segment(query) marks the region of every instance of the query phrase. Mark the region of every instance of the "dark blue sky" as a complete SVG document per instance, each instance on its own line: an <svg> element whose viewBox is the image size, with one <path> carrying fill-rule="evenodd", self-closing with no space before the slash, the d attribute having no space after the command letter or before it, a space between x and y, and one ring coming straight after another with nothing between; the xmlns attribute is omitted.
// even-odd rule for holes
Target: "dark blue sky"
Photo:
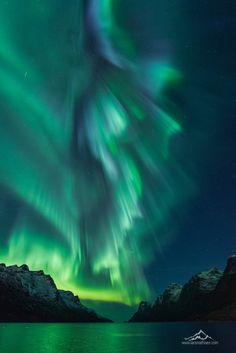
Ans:
<svg viewBox="0 0 236 353"><path fill-rule="evenodd" d="M166 112L181 125L182 131L171 138L168 154L173 163L168 168L168 176L174 179L176 174L171 172L178 169L194 185L194 192L183 202L181 197L175 198L181 201L169 211L168 222L153 230L154 236L148 232L144 238L143 254L153 247L155 239L160 240L160 246L151 262L144 270L153 293L153 299L172 282L185 283L193 274L216 266L223 269L230 254L236 250L236 98L235 93L236 71L236 47L235 43L236 23L236 3L231 0L220 1L194 0L127 0L117 2L116 20L135 46L138 62L154 59L169 66L178 72L182 78L178 84L166 86L163 93L164 100L156 103L158 108L168 108ZM38 230L47 229L45 234L50 234L50 241L60 238L51 219L46 221L35 205L30 209L30 198L24 201L24 192L19 196L4 186L7 181L3 177L4 184L0 184L0 227L3 234L0 238L0 247L7 247L20 213L23 220L19 227L23 227L24 222L33 223ZM96 204L93 197L96 189L107 191L100 194L109 211L112 192L104 182L103 165L93 156L86 143L85 150L90 153L77 155L77 127L75 122L71 151L76 146L72 160L81 155L78 166L74 168L76 180L81 171L81 188L75 188L75 205L87 212L87 199L91 192L91 204ZM55 58L61 57L60 46L51 47L42 60L34 64L37 70L43 64L42 73L47 76L45 82L50 81L46 74L48 68L53 82L44 88L53 96L52 100L62 101L68 83L64 84L62 64L65 59L65 78L70 67L74 77L73 55L77 55L77 32L73 30L74 22L68 27L72 45L64 28L66 22L63 12L63 21L56 27L56 34L64 33L64 43L70 48L72 57L67 57L69 49L62 48L63 55L59 61L51 58L51 53L55 51ZM56 195L55 202L62 189L55 176L61 174L61 160L58 164L58 173L53 168L51 173L51 161L43 165L46 154L39 149L39 164L34 157L35 148L28 148L35 137L44 136L45 131L36 134L28 125L21 124L22 131L30 132L25 148L23 149L25 138L19 139L16 155L20 152L27 155L23 160L25 164L24 176L30 164L28 151L32 152L32 164L36 166L34 177L48 182L50 194ZM128 319L135 309L120 304L84 301L88 306L92 306L102 314L115 319ZM95 233L97 241L92 241L91 252L81 251L86 254L84 264L85 284L91 280L90 262L86 260L102 248L104 233L97 239L98 217L102 227L105 210L102 203L96 214L91 211L92 219L96 219ZM52 22L43 17L38 22L41 26L37 27L31 17L26 22L26 15L22 11L20 36L32 21L34 28L45 28L44 19L48 25ZM29 45L30 60L32 59L31 50L39 58L38 44L22 35L22 51ZM12 133L11 119L5 119L9 124L8 131L2 123L3 137L10 131L10 140L15 142ZM185 191L183 185L176 183L182 187L172 189L173 193L184 198ZM96 52L93 40L89 36L87 55ZM14 133L21 136L18 129L19 117L17 112ZM149 179L145 170L143 179L151 180L150 187L157 187L155 181ZM151 139L152 130L148 128L144 133L144 138ZM61 243L64 252L68 239L62 237ZM85 104L78 104L80 109L75 110L75 115L81 113ZM21 42L16 40L18 33L17 21L15 39L17 49ZM27 71L22 75L22 80L31 79ZM55 39L48 31L49 38L54 45ZM89 188L88 195L83 191L88 182ZM106 70L107 58L102 64L102 69ZM62 210L67 200L62 196ZM80 229L85 229L82 215ZM159 135L152 137L153 141L159 141ZM57 19L58 14L53 7L52 12ZM61 84L63 88L56 93L56 88ZM58 84L54 76L58 69ZM9 96L18 96L9 90ZM61 113L61 104L55 109ZM30 238L34 245L35 234ZM2 165L7 165L5 156ZM48 175L45 168L50 165ZM9 152L2 150L7 157ZM160 202L163 194L160 189ZM14 182L11 190L15 190ZM67 7L61 2L62 8ZM15 175L12 171L12 181ZM151 224L158 223L156 219ZM126 41L121 43L120 49ZM66 158L65 169L68 162ZM56 220L60 217L56 214Z"/></svg>
<svg viewBox="0 0 236 353"><path fill-rule="evenodd" d="M149 1L136 3L135 10L127 5L134 2L130 0L126 4L126 9L130 15L126 25L137 36L137 43L141 43L140 53L144 55L154 51L160 52L163 48L162 43L168 42L173 61L184 75L183 87L177 92L167 92L180 110L181 122L184 127L183 134L172 141L171 151L192 176L196 186L196 191L192 199L173 211L170 216L168 228L172 228L173 236L169 243L162 247L161 254L157 252L155 261L146 269L145 273L155 293L160 293L172 282L184 283L195 273L214 267L224 269L228 257L236 248L236 100L235 93L236 71L236 51L235 38L236 22L235 18L236 4L232 1L208 1L204 0L188 1ZM157 38L154 42L153 32ZM143 15L140 20L140 11Z"/></svg>

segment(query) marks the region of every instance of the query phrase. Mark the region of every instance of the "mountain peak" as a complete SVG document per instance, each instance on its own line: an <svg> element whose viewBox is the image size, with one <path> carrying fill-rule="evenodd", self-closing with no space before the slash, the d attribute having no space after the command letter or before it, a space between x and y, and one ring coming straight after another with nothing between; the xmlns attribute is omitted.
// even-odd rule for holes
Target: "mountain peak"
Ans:
<svg viewBox="0 0 236 353"><path fill-rule="evenodd" d="M98 316L96 312L82 305L79 298L68 291L58 290L51 276L46 274L42 271L30 271L27 265L17 266L7 266L4 264L0 264L0 286L1 290L0 303L0 310L1 314L0 321L4 322L108 322L111 320Z"/></svg>
<svg viewBox="0 0 236 353"><path fill-rule="evenodd" d="M228 258L226 268L223 272L214 267L209 270L198 273L192 276L188 282L182 286L175 283L170 284L161 295L158 296L153 306L145 304L141 305L136 313L131 317L130 321L141 322L183 321L190 320L190 321L199 320L235 320L236 316L236 253L234 253ZM197 335L204 336L205 334L201 329Z"/></svg>

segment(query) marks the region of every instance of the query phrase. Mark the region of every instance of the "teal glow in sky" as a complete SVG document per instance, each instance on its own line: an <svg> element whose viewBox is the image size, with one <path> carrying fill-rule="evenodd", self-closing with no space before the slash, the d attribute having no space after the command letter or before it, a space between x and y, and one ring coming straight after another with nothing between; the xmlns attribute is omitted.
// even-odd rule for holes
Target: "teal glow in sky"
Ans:
<svg viewBox="0 0 236 353"><path fill-rule="evenodd" d="M168 165L172 159L168 152L170 139L182 130L181 125L162 103L162 93L166 85L177 85L182 75L166 61L160 61L156 58L141 58L136 55L131 37L116 23L113 2L102 0L99 5L93 1L85 7L81 2L74 2L73 6L67 8L61 29L57 17L63 6L59 2L50 3L43 1L36 5L29 1L24 5L4 3L0 6L2 28L1 37L2 78L1 93L6 126L1 131L1 184L20 205L7 241L1 249L1 260L8 263L27 263L32 269L41 268L53 275L58 286L71 289L85 299L106 300L135 304L150 293L142 268L152 260L153 252L150 247L146 253L141 248L148 233L166 221L169 209L188 193L191 184L181 167L176 164L176 179L168 175ZM159 242L159 234L152 234L149 244ZM175 188L181 188L186 184L185 192L174 194ZM139 70L143 70L143 81L139 76ZM12 17L7 14L14 9Z"/></svg>
<svg viewBox="0 0 236 353"><path fill-rule="evenodd" d="M184 209L197 193L201 177L195 173L194 164L206 143L214 142L215 136L208 135L211 127L210 117L203 123L199 122L199 132L190 142L186 120L191 118L191 113L176 103L176 94L182 91L189 77L180 63L178 49L174 48L173 39L181 48L181 31L173 32L173 37L168 37L171 20L161 19L160 11L166 6L161 2L153 7L159 27L153 22L154 14L149 11L144 12L143 35L136 31L135 12L130 1L126 16L121 17L122 5L120 1L102 0L90 1L74 0L67 3L57 0L36 2L12 0L0 3L0 20L1 24L0 41L0 99L1 113L0 142L0 182L1 198L0 261L9 264L28 264L31 269L42 269L51 275L59 288L71 290L85 300L121 303L131 305L153 297L153 287L146 275L146 269L150 267L158 255L163 256L163 250L172 243L176 236L171 218L176 209ZM178 156L189 148L192 152L193 161ZM175 16L177 25L186 19L182 13ZM219 127L219 118L214 125L217 132ZM189 58L189 65L193 65L193 59ZM198 143L202 147L197 151ZM150 14L150 22L146 19ZM166 29L166 37L162 36Z"/></svg>

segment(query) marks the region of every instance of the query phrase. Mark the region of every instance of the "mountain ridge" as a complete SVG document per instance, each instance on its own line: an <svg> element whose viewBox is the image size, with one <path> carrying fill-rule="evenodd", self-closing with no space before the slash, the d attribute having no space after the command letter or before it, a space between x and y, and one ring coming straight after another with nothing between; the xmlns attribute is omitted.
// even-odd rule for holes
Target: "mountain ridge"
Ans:
<svg viewBox="0 0 236 353"><path fill-rule="evenodd" d="M36 271L30 271L27 265L15 266L6 266L3 262L0 266L0 322L110 322L112 321L99 315L94 311L88 308L82 304L78 296L74 296L73 292L57 289L57 288L51 276L46 274L42 270Z"/></svg>
<svg viewBox="0 0 236 353"><path fill-rule="evenodd" d="M162 294L158 296L153 304L146 302L141 302L138 309L130 319L129 322L150 322L173 321L192 321L201 320L205 321L224 320L236 320L236 253L233 253L228 259L225 269L223 272L215 268L202 272L196 274L191 277L189 281L182 286L176 283L170 284Z"/></svg>

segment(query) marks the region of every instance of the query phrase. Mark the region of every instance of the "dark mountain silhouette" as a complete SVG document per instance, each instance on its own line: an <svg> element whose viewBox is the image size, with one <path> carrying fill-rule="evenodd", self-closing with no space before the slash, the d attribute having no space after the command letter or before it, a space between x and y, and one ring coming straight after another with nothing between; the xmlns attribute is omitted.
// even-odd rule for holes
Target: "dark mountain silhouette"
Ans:
<svg viewBox="0 0 236 353"><path fill-rule="evenodd" d="M93 311L82 305L78 296L74 296L70 291L58 290L52 278L41 271L30 271L27 265L6 267L5 264L0 264L0 321L3 322L108 322L111 321L98 315Z"/></svg>
<svg viewBox="0 0 236 353"><path fill-rule="evenodd" d="M153 305L146 302L141 303L136 313L131 317L130 322L145 322L168 321L208 320L236 320L236 255L234 252L228 259L226 268L223 272L215 268L194 275L184 286L174 283L170 284L164 292L158 297Z"/></svg>
<svg viewBox="0 0 236 353"><path fill-rule="evenodd" d="M79 298L68 291L58 290L52 278L41 271L30 271L27 265L17 266L7 266L4 264L0 264L0 322L110 322L110 320L100 316L94 311L89 309L82 304ZM177 321L200 320L236 320L236 254L232 254L229 258L224 272L214 268L207 271L196 274L183 286L175 283L170 284L162 294L158 296L154 304L150 304L147 302L141 302L137 311L129 321L136 322ZM202 331L191 337L194 339L205 339Z"/></svg>

